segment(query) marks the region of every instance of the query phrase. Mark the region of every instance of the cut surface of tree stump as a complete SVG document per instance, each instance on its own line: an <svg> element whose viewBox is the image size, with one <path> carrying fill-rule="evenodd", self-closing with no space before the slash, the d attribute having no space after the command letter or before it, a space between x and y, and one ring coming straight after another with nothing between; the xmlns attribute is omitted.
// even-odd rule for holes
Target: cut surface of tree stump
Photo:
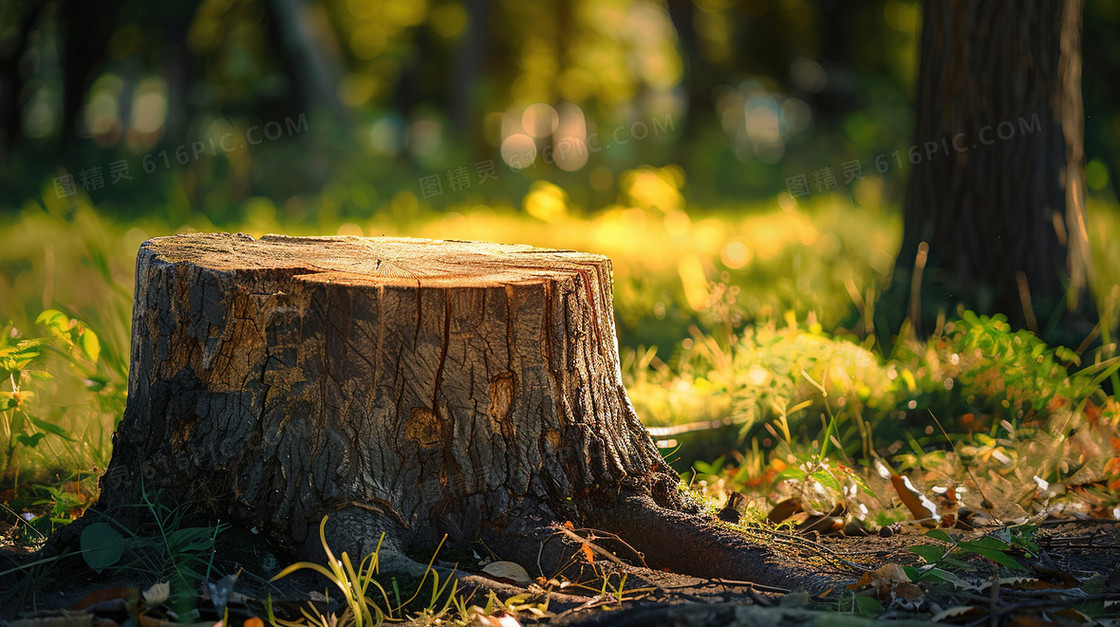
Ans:
<svg viewBox="0 0 1120 627"><path fill-rule="evenodd" d="M633 410L621 381L612 306L610 260L599 255L509 245L393 238L251 236L223 234L190 234L150 239L138 253L128 405L118 429L112 461L102 481L100 509L137 501L141 489L159 489L225 520L256 528L299 553L315 553L320 519L329 513L328 538L335 550L371 551L384 531L382 563L389 567L406 565L403 553L430 551L445 533L456 543L487 537L487 545L528 562L561 523L640 522L642 533L630 543L647 553L665 542L679 555L672 529L701 529L696 505L678 491L679 477L665 464ZM726 572L724 576L743 576L762 561L757 551Z"/></svg>

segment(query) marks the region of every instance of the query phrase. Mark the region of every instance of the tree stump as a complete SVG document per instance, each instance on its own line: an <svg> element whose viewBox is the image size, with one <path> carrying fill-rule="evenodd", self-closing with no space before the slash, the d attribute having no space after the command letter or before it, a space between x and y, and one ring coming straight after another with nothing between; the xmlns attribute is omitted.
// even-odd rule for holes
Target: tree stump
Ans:
<svg viewBox="0 0 1120 627"><path fill-rule="evenodd" d="M139 489L159 489L225 520L262 530L279 543L307 556L316 552L320 519L329 513L328 539L334 548L365 554L387 533L381 556L385 567L412 570L404 552L429 553L445 533L456 543L485 537L489 547L529 567L539 559L541 545L563 521L642 529L630 543L655 555L663 543L676 561L693 559L682 539L706 533L696 505L678 490L678 477L664 462L634 412L621 380L612 305L610 260L598 255L520 246L397 238L248 236L223 234L192 234L156 238L143 244L138 254L128 402L114 441L114 455L101 484L100 509L138 501ZM740 563L710 574L732 576L758 573L763 549L749 547L701 566L709 571L719 563Z"/></svg>

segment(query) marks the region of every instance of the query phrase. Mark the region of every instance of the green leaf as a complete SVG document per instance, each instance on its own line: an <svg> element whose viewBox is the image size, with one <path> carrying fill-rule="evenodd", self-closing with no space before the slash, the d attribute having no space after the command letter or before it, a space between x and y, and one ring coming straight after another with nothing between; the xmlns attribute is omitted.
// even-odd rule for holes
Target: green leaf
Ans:
<svg viewBox="0 0 1120 627"><path fill-rule="evenodd" d="M37 433L29 435L20 433L16 437L17 441L22 445L31 448L36 447L41 439L46 436L42 433Z"/></svg>
<svg viewBox="0 0 1120 627"><path fill-rule="evenodd" d="M823 486L835 492L842 492L842 488L840 484L833 475L826 470L819 470L809 475Z"/></svg>
<svg viewBox="0 0 1120 627"><path fill-rule="evenodd" d="M980 547L962 547L961 548L963 552L975 554L1007 567L1016 570L1025 570L1027 569L1011 557L1005 553L998 550Z"/></svg>
<svg viewBox="0 0 1120 627"><path fill-rule="evenodd" d="M950 584L960 589L969 589L973 587L967 582L955 575L940 568L931 568L921 574L921 579L926 581L933 580L945 582ZM912 578L915 582L917 579Z"/></svg>
<svg viewBox="0 0 1120 627"><path fill-rule="evenodd" d="M63 312L53 309L47 309L40 313L35 322L49 329L53 329L58 333L66 333L69 329L70 320Z"/></svg>
<svg viewBox="0 0 1120 627"><path fill-rule="evenodd" d="M933 545L914 545L906 548L911 552L916 554L928 563L934 563L942 559L947 552L947 548Z"/></svg>
<svg viewBox="0 0 1120 627"><path fill-rule="evenodd" d="M43 430L54 434L71 441L75 440L74 436L64 429L54 424L31 415L27 414L28 419L37 427Z"/></svg>
<svg viewBox="0 0 1120 627"><path fill-rule="evenodd" d="M95 522L86 527L82 532L80 539L80 545L83 557L87 565L96 572L100 574L103 570L117 563L123 554L125 546L125 540L121 533L108 523L100 522Z"/></svg>
<svg viewBox="0 0 1120 627"><path fill-rule="evenodd" d="M870 596L860 596L854 596L856 612L863 616L871 618L876 616L883 612L884 608L878 600Z"/></svg>
<svg viewBox="0 0 1120 627"><path fill-rule="evenodd" d="M973 541L965 541L958 544L963 549L972 549L974 548L989 549L1006 552L1012 548L1010 545L994 537L989 536L985 536Z"/></svg>
<svg viewBox="0 0 1120 627"><path fill-rule="evenodd" d="M15 393L6 391L0 391L0 411L6 411L18 407L19 401Z"/></svg>
<svg viewBox="0 0 1120 627"><path fill-rule="evenodd" d="M940 563L945 566L966 571L975 567L968 563L955 558L955 557L950 556L945 558Z"/></svg>
<svg viewBox="0 0 1120 627"><path fill-rule="evenodd" d="M82 351L89 360L93 362L98 361L101 348L98 337L90 328L83 328L79 340L79 344Z"/></svg>
<svg viewBox="0 0 1120 627"><path fill-rule="evenodd" d="M800 480L804 479L806 477L806 473L798 466L789 466L778 473L775 477L775 481L778 482L789 479Z"/></svg>
<svg viewBox="0 0 1120 627"><path fill-rule="evenodd" d="M935 529L928 531L925 535L928 537L950 543L955 543L956 539L946 531L941 529Z"/></svg>
<svg viewBox="0 0 1120 627"><path fill-rule="evenodd" d="M1067 362L1072 363L1076 366L1081 366L1081 361L1080 356L1072 350L1063 346L1057 346L1055 349L1055 355L1061 360Z"/></svg>

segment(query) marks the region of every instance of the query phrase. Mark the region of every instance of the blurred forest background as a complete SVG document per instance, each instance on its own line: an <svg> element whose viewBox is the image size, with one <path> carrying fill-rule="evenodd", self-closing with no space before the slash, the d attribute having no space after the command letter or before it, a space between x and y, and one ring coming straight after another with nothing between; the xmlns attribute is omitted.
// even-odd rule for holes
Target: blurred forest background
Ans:
<svg viewBox="0 0 1120 627"><path fill-rule="evenodd" d="M689 201L704 207L737 199L769 198L786 189L786 178L828 166L906 149L911 138L921 12L917 1L875 0L854 5L824 0L579 0L520 3L501 0L175 0L156 7L137 1L6 0L0 7L0 150L6 211L39 194L49 177L102 167L105 180L84 185L92 201L111 215L133 216L164 209L203 214L216 222L238 220L251 196L269 197L285 219L365 217L400 190L419 194L418 177L460 167L495 158L497 177L424 203L440 209L480 200L517 203L536 179L564 186L574 204L591 211L615 201L620 172L641 164L675 164L687 173ZM1085 5L1083 58L1089 185L1094 192L1112 191L1120 161L1120 116L1112 86L1120 67L1120 6L1092 0ZM512 158L572 139L586 147L588 133L607 134L641 121L649 124L648 135L614 143L593 156L573 149L550 163ZM251 125L290 119L298 123L238 155L237 142L215 145L224 132L242 135ZM171 160L159 158L155 174L110 182L107 163L138 159L166 149ZM902 175L893 171L876 182L887 202L897 202ZM349 187L348 198L335 204L315 201L331 185ZM182 145L190 154L189 162L168 166ZM206 142L206 153L196 154L192 143Z"/></svg>
<svg viewBox="0 0 1120 627"><path fill-rule="evenodd" d="M698 321L709 333L790 312L818 317L830 328L858 328L853 312L868 317L899 245L900 205L910 165L921 9L913 0L880 0L851 4L821 0L549 0L527 4L502 0L175 0L159 4L97 0L7 0L0 5L0 217L8 226L4 301L17 324L60 302L79 310L97 297L82 293L81 266L101 268L128 289L130 258L142 238L184 228L305 233L404 234L510 240L591 249L672 277L659 291L620 284L621 315L626 343L673 345ZM1120 153L1120 111L1114 86L1120 72L1120 5L1102 0L1085 4L1083 40L1086 174L1097 265L1105 268L1096 288L1101 303L1115 301L1110 268L1120 264L1111 236ZM765 296L738 295L748 285Z"/></svg>

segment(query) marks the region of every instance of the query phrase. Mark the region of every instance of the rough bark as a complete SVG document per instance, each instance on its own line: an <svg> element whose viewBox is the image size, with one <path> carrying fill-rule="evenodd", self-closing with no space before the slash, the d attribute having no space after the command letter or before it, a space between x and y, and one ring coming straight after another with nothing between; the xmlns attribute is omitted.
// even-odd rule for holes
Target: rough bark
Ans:
<svg viewBox="0 0 1120 627"><path fill-rule="evenodd" d="M327 532L333 547L357 553L372 550L382 531L389 532L382 556L389 567L410 570L404 552L428 553L445 533L456 543L486 537L487 545L530 567L544 554L543 571L570 557L541 551L562 521L591 525L635 518L611 513L630 498L649 504L645 512L665 525L697 508L677 490L678 477L664 462L634 412L621 382L611 299L611 266L608 258L575 252L476 243L387 238L303 238L194 234L153 239L142 246L138 258L128 405L114 441L114 456L101 484L100 510L136 501L141 486L197 503L213 516L261 529L282 545L313 555L321 516L330 514ZM688 555L667 555L674 568L687 568Z"/></svg>
<svg viewBox="0 0 1120 627"><path fill-rule="evenodd" d="M903 315L909 315L919 331L931 331L933 318L960 305L985 313L1004 312L1013 323L1064 341L1080 341L1090 326L1054 328L1095 315L1088 289L1091 264L1085 223L1080 48L1081 0L1019 2L1013 8L995 0L948 0L925 3L917 101L917 121L911 177L904 209L904 239L896 264L893 284L881 308L891 319L883 331L896 331Z"/></svg>

